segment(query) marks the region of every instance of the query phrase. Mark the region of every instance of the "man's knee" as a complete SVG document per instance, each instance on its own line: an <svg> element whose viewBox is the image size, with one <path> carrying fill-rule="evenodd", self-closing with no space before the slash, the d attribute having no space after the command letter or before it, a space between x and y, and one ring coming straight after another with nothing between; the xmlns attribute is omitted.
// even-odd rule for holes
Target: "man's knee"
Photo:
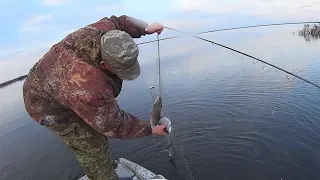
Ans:
<svg viewBox="0 0 320 180"><path fill-rule="evenodd" d="M71 123L47 126L50 129L60 136L63 141L72 149L80 165L89 178L91 180L117 180L118 178L113 168L110 156L108 150L108 142L106 138L102 135L98 133L92 128L88 125L83 122L80 122L75 120L75 121Z"/></svg>

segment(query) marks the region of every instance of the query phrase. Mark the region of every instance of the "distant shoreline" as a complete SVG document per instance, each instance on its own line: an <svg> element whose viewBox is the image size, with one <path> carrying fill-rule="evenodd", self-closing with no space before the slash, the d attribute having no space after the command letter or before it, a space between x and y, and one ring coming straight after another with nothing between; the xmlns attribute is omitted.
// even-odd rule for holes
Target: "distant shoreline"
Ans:
<svg viewBox="0 0 320 180"><path fill-rule="evenodd" d="M25 76L21 76L17 78L11 80L0 84L0 88L2 88L9 85L14 83L18 81L24 80L27 76L28 75L23 75Z"/></svg>

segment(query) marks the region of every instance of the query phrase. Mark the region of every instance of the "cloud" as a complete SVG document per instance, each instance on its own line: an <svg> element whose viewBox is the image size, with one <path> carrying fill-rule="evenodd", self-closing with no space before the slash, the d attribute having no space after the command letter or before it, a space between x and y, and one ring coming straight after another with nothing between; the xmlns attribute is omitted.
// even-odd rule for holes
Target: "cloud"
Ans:
<svg viewBox="0 0 320 180"><path fill-rule="evenodd" d="M34 64L36 62L42 57L47 49L43 48L42 49L38 49L31 51L24 51L20 52L15 55L8 58L1 58L0 61L0 83L16 78L22 75L24 75L28 73L30 69Z"/></svg>
<svg viewBox="0 0 320 180"><path fill-rule="evenodd" d="M8 57L6 56L16 54L24 50L23 48L14 48L8 47L10 48L1 48L0 51L0 60L4 57Z"/></svg>
<svg viewBox="0 0 320 180"><path fill-rule="evenodd" d="M68 29L61 32L59 36L57 36L57 38L52 41L51 41L44 45L48 48L50 48L54 45L58 43L62 40L68 35L71 33L75 32L77 29L73 28L74 29Z"/></svg>
<svg viewBox="0 0 320 180"><path fill-rule="evenodd" d="M282 17L301 18L319 18L320 14L316 12L320 10L319 1L311 0L307 0L303 1L299 0L293 0L271 1L267 1L245 0L236 0L238 1L230 0L221 1L215 0L196 0L198 1L190 0L176 0L176 6L179 10L188 11L194 11L205 12L213 14L231 14L235 15L260 16ZM308 10L308 11L300 8L306 5L312 6L312 11Z"/></svg>
<svg viewBox="0 0 320 180"><path fill-rule="evenodd" d="M42 30L46 28L47 28L46 23L54 18L53 17L51 14L45 14L47 15L42 15L36 16L28 20L21 26L20 31L35 31Z"/></svg>
<svg viewBox="0 0 320 180"><path fill-rule="evenodd" d="M43 0L42 3L42 5L47 6L58 6L63 5L69 3L69 1L67 0Z"/></svg>
<svg viewBox="0 0 320 180"><path fill-rule="evenodd" d="M170 27L177 29L192 29L194 28L206 26L211 23L217 23L226 20L226 18L224 17L210 17L206 18L200 18L176 19L171 20L162 22L165 26Z"/></svg>
<svg viewBox="0 0 320 180"><path fill-rule="evenodd" d="M95 7L95 10L98 12L108 14L113 14L118 12L121 11L123 12L123 4L114 4L112 5L104 5Z"/></svg>

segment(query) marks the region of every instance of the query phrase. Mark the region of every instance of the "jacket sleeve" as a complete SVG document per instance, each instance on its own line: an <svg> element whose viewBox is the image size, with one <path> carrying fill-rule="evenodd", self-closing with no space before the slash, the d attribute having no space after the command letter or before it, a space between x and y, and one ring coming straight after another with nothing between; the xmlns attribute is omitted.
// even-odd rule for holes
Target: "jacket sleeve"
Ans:
<svg viewBox="0 0 320 180"><path fill-rule="evenodd" d="M94 27L104 32L110 31L111 30L116 29L127 32L131 37L135 38L139 38L143 35L147 35L146 34L145 30L148 24L142 20L131 17L129 16L123 15L118 17L116 16L111 16L110 18L106 18L106 17L95 23L88 26Z"/></svg>
<svg viewBox="0 0 320 180"><path fill-rule="evenodd" d="M99 70L82 61L76 61L70 71L71 73L68 79L64 83L63 88L60 89L57 95L58 100L65 106L73 111L83 120L97 131L106 136L122 139L129 139L142 137L152 135L152 130L150 124L146 121L141 120L134 116L120 109L116 100L113 94L113 90L106 80L106 76Z"/></svg>
<svg viewBox="0 0 320 180"><path fill-rule="evenodd" d="M148 136L152 134L152 130L150 125L146 121L140 120L136 117L120 109L116 100L110 95L87 91L85 90L79 90L70 92L70 96L66 98L70 102L69 107L88 124L96 130L105 136L110 137L121 139L130 139Z"/></svg>

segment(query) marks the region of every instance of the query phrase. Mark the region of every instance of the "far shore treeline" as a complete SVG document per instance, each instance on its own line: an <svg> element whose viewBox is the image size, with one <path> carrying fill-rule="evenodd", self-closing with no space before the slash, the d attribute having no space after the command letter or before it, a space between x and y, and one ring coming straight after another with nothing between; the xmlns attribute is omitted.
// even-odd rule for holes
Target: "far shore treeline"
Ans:
<svg viewBox="0 0 320 180"><path fill-rule="evenodd" d="M299 36L300 36L304 37L306 41L315 40L316 40L320 39L320 23L318 24L305 24L302 30L299 31Z"/></svg>
<svg viewBox="0 0 320 180"><path fill-rule="evenodd" d="M24 80L27 76L28 75L25 75L21 76L12 80L5 82L0 84L0 88L2 88L9 85L18 81Z"/></svg>

